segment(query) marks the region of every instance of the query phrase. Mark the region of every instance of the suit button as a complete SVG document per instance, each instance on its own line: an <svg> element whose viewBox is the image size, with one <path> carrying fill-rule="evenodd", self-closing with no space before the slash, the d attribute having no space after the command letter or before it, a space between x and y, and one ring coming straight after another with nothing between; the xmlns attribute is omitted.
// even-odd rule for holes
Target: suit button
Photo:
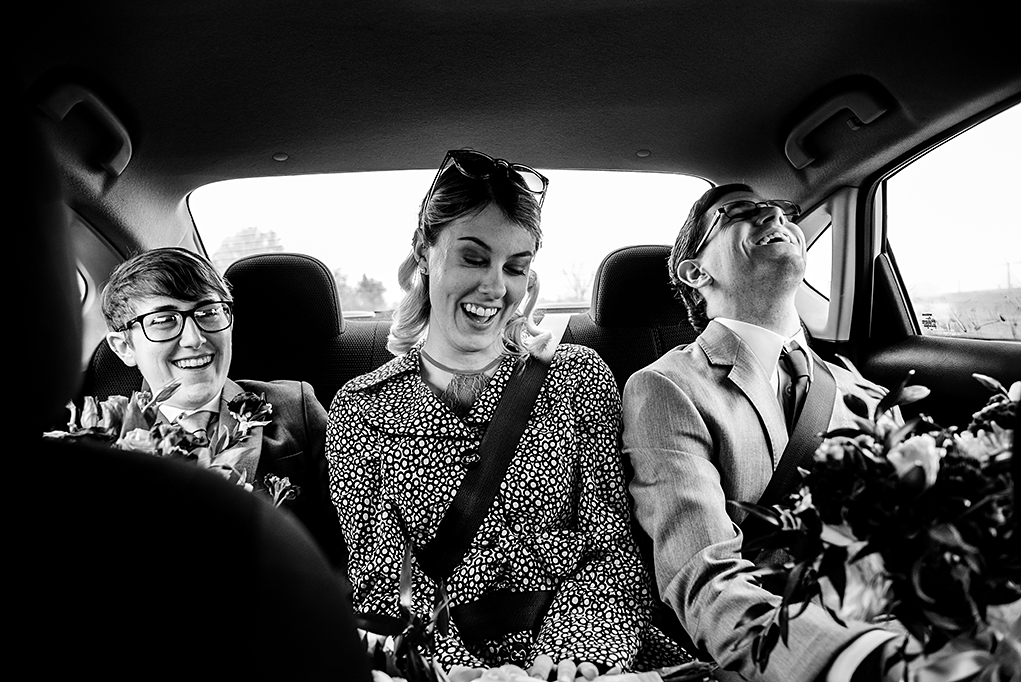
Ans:
<svg viewBox="0 0 1021 682"><path fill-rule="evenodd" d="M468 450L461 454L458 460L459 464L466 469L470 470L477 467L481 459L477 450Z"/></svg>

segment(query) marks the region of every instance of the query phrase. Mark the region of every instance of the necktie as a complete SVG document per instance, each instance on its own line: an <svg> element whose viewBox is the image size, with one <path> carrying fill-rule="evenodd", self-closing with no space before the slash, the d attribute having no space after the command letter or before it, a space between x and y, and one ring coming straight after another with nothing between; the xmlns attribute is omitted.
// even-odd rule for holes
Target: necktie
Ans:
<svg viewBox="0 0 1021 682"><path fill-rule="evenodd" d="M789 346L785 348L780 357L780 364L791 379L782 396L788 432L791 433L803 406L805 397L809 389L811 378L806 351L796 342L791 342Z"/></svg>
<svg viewBox="0 0 1021 682"><path fill-rule="evenodd" d="M209 425L214 413L208 410L202 410L180 417L178 423L187 431L195 435L208 436L207 432Z"/></svg>

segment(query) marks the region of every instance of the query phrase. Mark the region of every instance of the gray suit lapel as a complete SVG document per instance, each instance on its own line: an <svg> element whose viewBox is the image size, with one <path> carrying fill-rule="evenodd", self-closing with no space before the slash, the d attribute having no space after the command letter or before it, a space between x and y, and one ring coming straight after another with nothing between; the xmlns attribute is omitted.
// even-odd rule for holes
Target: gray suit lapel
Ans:
<svg viewBox="0 0 1021 682"><path fill-rule="evenodd" d="M761 427L765 430L770 450L770 456L774 469L789 440L781 407L771 388L770 380L750 349L741 339L724 325L712 321L697 340L712 365L730 366L728 378L746 397L758 415Z"/></svg>

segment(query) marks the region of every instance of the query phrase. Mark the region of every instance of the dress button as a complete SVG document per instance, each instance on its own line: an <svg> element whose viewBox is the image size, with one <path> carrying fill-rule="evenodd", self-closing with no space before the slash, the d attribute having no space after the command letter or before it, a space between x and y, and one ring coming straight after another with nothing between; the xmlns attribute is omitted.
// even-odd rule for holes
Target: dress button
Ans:
<svg viewBox="0 0 1021 682"><path fill-rule="evenodd" d="M461 454L458 460L459 464L466 469L473 469L477 467L481 459L477 450L468 450Z"/></svg>

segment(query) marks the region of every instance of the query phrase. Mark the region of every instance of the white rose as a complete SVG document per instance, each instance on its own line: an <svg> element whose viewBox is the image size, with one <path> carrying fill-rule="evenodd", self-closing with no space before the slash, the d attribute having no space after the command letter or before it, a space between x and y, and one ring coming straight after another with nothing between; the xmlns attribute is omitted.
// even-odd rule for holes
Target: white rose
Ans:
<svg viewBox="0 0 1021 682"><path fill-rule="evenodd" d="M899 478L913 484L918 473L915 469L920 469L922 474L920 487L924 490L932 486L936 481L938 473L942 449L937 447L935 440L930 434L920 434L912 437L896 446L888 453L887 458L893 465Z"/></svg>

